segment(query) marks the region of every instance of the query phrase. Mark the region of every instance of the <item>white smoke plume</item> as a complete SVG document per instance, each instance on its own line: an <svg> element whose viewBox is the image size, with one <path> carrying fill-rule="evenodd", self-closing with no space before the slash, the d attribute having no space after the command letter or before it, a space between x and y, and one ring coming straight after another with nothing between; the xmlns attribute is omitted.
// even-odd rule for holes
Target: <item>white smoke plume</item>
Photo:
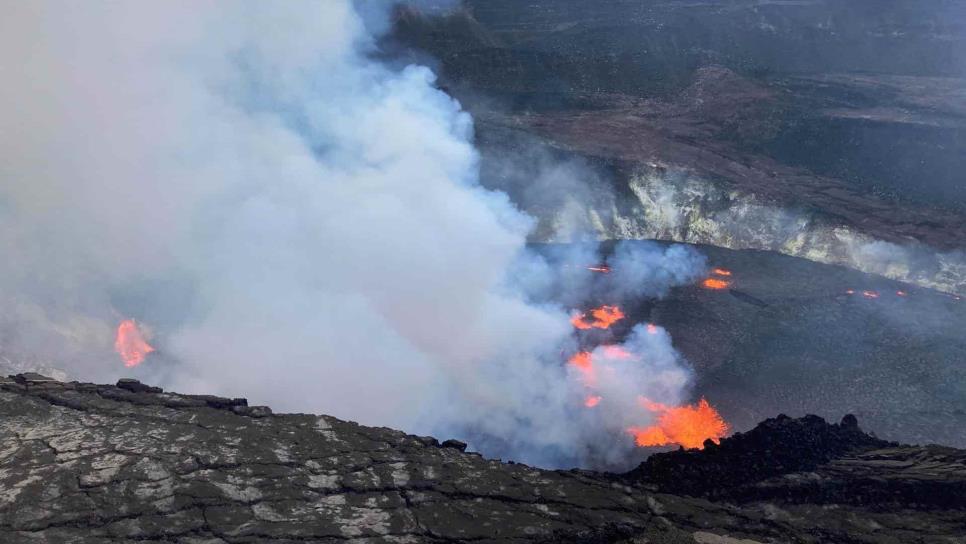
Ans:
<svg viewBox="0 0 966 544"><path fill-rule="evenodd" d="M573 425L580 393L560 355L575 348L566 305L521 293L522 277L536 285L556 282L546 260L526 253L526 239L534 224L502 194L478 186L478 156L472 145L472 120L455 101L435 87L433 73L418 65L395 71L372 60L374 4L366 4L365 21L348 0L321 2L12 3L0 21L0 154L0 284L5 310L0 350L20 350L63 363L74 378L103 381L127 374L111 352L113 326L123 317L135 317L155 330L154 342L168 364L136 370L174 391L240 395L280 410L312 411L419 432L474 432L499 439L518 459L551 465L577 460L602 430L600 424ZM666 336L631 337L633 348L650 351L619 383L671 403L684 399L689 375ZM642 425L649 415L616 401L607 408L623 415L611 430L618 433L629 418ZM656 294L688 274L672 270L634 280L663 283L640 292Z"/></svg>

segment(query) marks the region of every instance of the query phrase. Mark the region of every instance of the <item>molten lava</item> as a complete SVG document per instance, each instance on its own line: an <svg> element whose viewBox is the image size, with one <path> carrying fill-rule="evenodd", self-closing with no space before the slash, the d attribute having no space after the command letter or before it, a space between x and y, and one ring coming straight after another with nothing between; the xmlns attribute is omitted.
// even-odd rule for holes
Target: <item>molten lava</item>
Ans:
<svg viewBox="0 0 966 544"><path fill-rule="evenodd" d="M588 408L592 408L598 405L603 398L600 396L596 396L592 395L585 398L584 405Z"/></svg>
<svg viewBox="0 0 966 544"><path fill-rule="evenodd" d="M716 290L720 290L728 288L730 286L730 282L721 279L715 278L709 278L702 281L702 286L708 289Z"/></svg>
<svg viewBox="0 0 966 544"><path fill-rule="evenodd" d="M716 443L729 432L729 426L720 415L705 399L701 399L697 404L674 407L652 402L641 397L640 402L643 407L651 411L660 413L656 424L648 427L628 429L628 433L634 436L636 445L642 447L671 445L676 444L689 448L703 448L704 441L709 439Z"/></svg>
<svg viewBox="0 0 966 544"><path fill-rule="evenodd" d="M867 298L873 299L877 299L880 296L878 292L869 290L865 290L867 291L863 291L863 296Z"/></svg>
<svg viewBox="0 0 966 544"><path fill-rule="evenodd" d="M592 358L590 352L579 352L571 357L568 362L582 372L590 372L593 368Z"/></svg>
<svg viewBox="0 0 966 544"><path fill-rule="evenodd" d="M715 275L728 277L732 276L732 272L729 270L722 268L714 268L711 273Z"/></svg>
<svg viewBox="0 0 966 544"><path fill-rule="evenodd" d="M633 358L633 354L628 351L622 347L614 345L607 345L602 348L604 356L611 359L629 359Z"/></svg>
<svg viewBox="0 0 966 544"><path fill-rule="evenodd" d="M602 273L611 273L611 268L606 265L600 265L598 266L590 266L586 269L593 272Z"/></svg>
<svg viewBox="0 0 966 544"><path fill-rule="evenodd" d="M579 352L571 357L567 363L573 366L582 376L581 380L585 387L594 388L597 384L597 376L592 359L591 352Z"/></svg>
<svg viewBox="0 0 966 544"><path fill-rule="evenodd" d="M143 362L148 354L156 350L152 346L147 343L136 323L132 318L121 322L117 329L115 343L115 349L120 356L126 367L133 367L137 366Z"/></svg>
<svg viewBox="0 0 966 544"><path fill-rule="evenodd" d="M589 315L594 319L589 321L586 314L576 314L571 317L571 322L574 327L578 329L585 330L593 328L605 329L626 316L618 306L610 306L606 305L592 310Z"/></svg>

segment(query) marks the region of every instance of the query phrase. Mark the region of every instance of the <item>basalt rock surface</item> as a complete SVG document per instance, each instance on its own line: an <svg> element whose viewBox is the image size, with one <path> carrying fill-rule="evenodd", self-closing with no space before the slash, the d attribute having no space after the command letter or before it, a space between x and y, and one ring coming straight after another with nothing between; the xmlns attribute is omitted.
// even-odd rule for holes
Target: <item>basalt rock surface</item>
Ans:
<svg viewBox="0 0 966 544"><path fill-rule="evenodd" d="M846 415L840 424L829 424L822 418L812 415L796 419L782 415L765 421L747 433L738 433L717 443L707 441L703 450L684 450L654 455L628 474L630 478L655 483L663 490L676 493L707 496L730 496L743 486L760 482L776 476L816 470L820 466L847 455L898 446L898 444L880 440L862 432L854 415Z"/></svg>
<svg viewBox="0 0 966 544"><path fill-rule="evenodd" d="M328 416L277 414L239 399L173 394L125 379L116 386L58 382L34 373L0 379L0 542L166 542L183 544L276 542L669 542L711 544L781 542L962 542L966 513L961 492L966 476L966 453L960 450L893 446L862 434L851 419L845 425L829 426L819 420L778 419L702 453L670 453L625 476L579 471L547 471L466 453L464 444L358 425ZM714 488L748 481L749 468L731 464L769 456L771 445L794 443L803 428L820 439L809 441L804 464L785 463L790 449L778 455L784 469L763 471L753 484L756 492L723 502L667 493L671 489L695 492L693 474L734 470L740 478L709 480ZM934 495L906 495L912 481ZM675 477L693 487L669 483Z"/></svg>
<svg viewBox="0 0 966 544"><path fill-rule="evenodd" d="M966 451L938 446L912 447L881 440L862 432L854 415L846 415L840 424L829 424L815 415L794 419L783 415L764 422L751 431L724 439L718 444L708 442L703 450L682 450L654 455L623 477L632 481L650 483L663 492L700 496L714 500L741 503L779 501L786 503L836 505L873 505L879 509L898 508L912 510L944 509L966 510Z"/></svg>

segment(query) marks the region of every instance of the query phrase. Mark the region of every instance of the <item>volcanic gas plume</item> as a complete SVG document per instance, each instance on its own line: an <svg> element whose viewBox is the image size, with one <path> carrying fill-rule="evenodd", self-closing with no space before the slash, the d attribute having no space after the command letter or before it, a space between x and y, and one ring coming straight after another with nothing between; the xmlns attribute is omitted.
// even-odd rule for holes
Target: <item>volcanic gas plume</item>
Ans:
<svg viewBox="0 0 966 544"><path fill-rule="evenodd" d="M704 398L694 405L671 406L647 400L645 396L638 396L638 404L658 418L656 424L640 427L634 426L627 428L627 433L632 436L636 445L640 447L653 447L677 444L687 448L703 448L706 440L711 440L716 443L728 433L729 427L715 409ZM575 370L580 383L587 392L581 401L586 409L595 409L603 403L607 403L607 396L601 393L608 376L619 375L621 367L632 365L643 365L644 357L621 345L607 344L598 347L592 351L583 351L576 353L569 358L568 365ZM617 321L626 317L618 306L604 305L589 312L575 314L570 320L577 331L584 331L594 328L607 329ZM647 335L659 335L659 329L653 323L647 323L644 328ZM732 272L718 268L713 271L714 275L730 276ZM588 313L593 320L588 320Z"/></svg>
<svg viewBox="0 0 966 544"><path fill-rule="evenodd" d="M385 3L338 0L311 3L263 2L65 3L39 0L6 5L0 23L0 70L6 75L0 102L0 152L5 159L0 190L0 292L18 293L42 310L74 322L97 321L101 346L80 359L99 362L71 369L79 379L101 381L120 378L125 367L153 364L146 356L154 349L137 323L127 319L118 327L115 347L125 366L108 356L117 300L131 302L140 318L160 330L168 366L157 384L178 391L242 396L281 410L324 413L425 434L500 438L484 453L549 466L582 465L603 436L616 437L615 451L628 444L627 425L647 425L654 418L633 403L638 393L673 406L685 401L692 376L665 332L634 328L619 345L632 359L602 348L568 366L559 354L580 351L566 311L602 293L655 297L704 275L704 258L692 248L656 245L619 246L605 264L593 251L572 264L580 280L562 276L526 246L535 223L502 194L481 188L472 117L440 88L428 67L382 64L377 47L388 20ZM582 316L579 324L604 329L623 316L615 305ZM599 418L583 419L589 394ZM571 301L547 297L566 284ZM575 373L595 383L593 391L569 377Z"/></svg>

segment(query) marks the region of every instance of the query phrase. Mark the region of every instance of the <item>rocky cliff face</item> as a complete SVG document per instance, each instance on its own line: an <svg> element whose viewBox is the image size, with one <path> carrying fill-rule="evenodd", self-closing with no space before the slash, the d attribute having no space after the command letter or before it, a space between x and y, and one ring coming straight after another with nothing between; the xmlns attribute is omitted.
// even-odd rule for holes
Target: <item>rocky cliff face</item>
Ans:
<svg viewBox="0 0 966 544"><path fill-rule="evenodd" d="M822 421L781 419L701 453L675 453L656 457L628 475L542 470L467 453L463 443L409 435L388 429L364 427L330 417L299 414L278 415L240 399L172 394L129 380L114 386L59 382L29 373L0 379L0 542L123 542L146 541L181 543L327 542L669 542L709 544L779 542L962 542L966 511L961 492L966 473L963 451L938 448L895 447L864 436L850 419L841 426L828 426ZM722 492L704 493L693 476L701 472L723 474L732 469L739 480L707 479L707 485ZM801 463L786 463L798 442L806 446ZM917 485L934 490L931 502L907 490ZM770 468L749 480L749 459ZM728 497L727 489L746 489L751 484L756 491ZM684 494L727 497L727 502L714 502Z"/></svg>
<svg viewBox="0 0 966 544"><path fill-rule="evenodd" d="M592 228L603 238L655 238L740 248L765 249L850 267L952 292L966 293L966 189L962 182L966 141L964 109L966 59L957 45L966 42L966 20L955 2L932 0L926 4L864 0L846 4L824 0L785 2L732 1L682 2L675 1L590 3L573 1L465 1L464 9L443 19L410 15L397 21L397 39L438 59L443 84L475 114L485 163L519 152L521 139L506 136L514 132L535 138L559 152L583 158L599 166L617 198L583 202ZM515 194L515 201L552 227L567 210ZM868 247L889 244L890 257L870 256ZM514 193L514 188L490 177L486 182Z"/></svg>

